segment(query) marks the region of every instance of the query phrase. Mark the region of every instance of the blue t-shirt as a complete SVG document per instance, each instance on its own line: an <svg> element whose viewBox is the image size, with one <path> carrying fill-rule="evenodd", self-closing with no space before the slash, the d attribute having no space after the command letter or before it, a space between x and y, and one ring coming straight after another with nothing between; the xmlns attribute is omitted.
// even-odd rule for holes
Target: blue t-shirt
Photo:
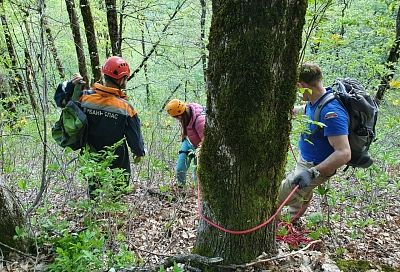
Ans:
<svg viewBox="0 0 400 272"><path fill-rule="evenodd" d="M330 144L327 137L331 136L348 135L349 119L347 112L337 99L334 99L323 107L320 113L320 117L318 121L327 125L323 129L319 129L316 133L312 135L302 134L299 141L299 146L302 157L307 161L319 164L332 154L334 150ZM313 104L308 101L306 108L306 114L309 119L313 120L315 111L319 103L325 95L332 92L332 88L327 88L327 93L319 99ZM308 124L308 128L312 133L318 126L313 124ZM308 139L311 143L305 140Z"/></svg>

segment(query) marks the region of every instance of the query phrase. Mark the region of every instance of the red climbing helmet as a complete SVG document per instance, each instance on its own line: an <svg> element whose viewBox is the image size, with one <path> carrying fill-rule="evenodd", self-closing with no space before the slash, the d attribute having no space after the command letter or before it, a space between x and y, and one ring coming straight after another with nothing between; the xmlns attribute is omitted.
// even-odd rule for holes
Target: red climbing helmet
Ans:
<svg viewBox="0 0 400 272"><path fill-rule="evenodd" d="M112 56L106 60L102 68L102 73L114 79L119 79L125 76L129 76L130 72L129 66L127 62L122 58L117 56Z"/></svg>

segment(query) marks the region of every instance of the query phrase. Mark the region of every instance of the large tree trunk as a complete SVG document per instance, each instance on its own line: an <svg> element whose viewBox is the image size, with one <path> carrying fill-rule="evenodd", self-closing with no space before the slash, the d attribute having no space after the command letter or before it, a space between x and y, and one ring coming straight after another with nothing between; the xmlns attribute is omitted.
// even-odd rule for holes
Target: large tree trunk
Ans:
<svg viewBox="0 0 400 272"><path fill-rule="evenodd" d="M90 7L88 0L80 0L80 4L81 12L84 24L87 41L91 63L92 73L93 77L93 81L96 82L101 79L101 75L99 59L96 36L95 32L94 23Z"/></svg>
<svg viewBox="0 0 400 272"><path fill-rule="evenodd" d="M121 56L121 52L118 51L120 47L118 46L119 41L118 24L117 17L116 4L116 0L105 0L107 12L107 18L109 33L112 51L113 56Z"/></svg>
<svg viewBox="0 0 400 272"><path fill-rule="evenodd" d="M290 128L289 113L296 98L297 67L307 0L256 1L229 1L213 0L213 12L209 43L207 115L205 138L200 155L199 170L203 214L215 222L228 229L235 230L248 229L260 224L275 212L279 185L284 176L284 170L288 149ZM196 245L194 251L204 256L222 257L225 263L241 263L249 261L264 252L273 253L275 248L275 223L247 235L231 235L216 229L200 219Z"/></svg>
<svg viewBox="0 0 400 272"><path fill-rule="evenodd" d="M0 242L6 245L19 250L23 251L27 251L27 241L19 239L16 240L12 238L16 235L15 229L17 227L24 228L26 223L20 206L15 198L11 192L0 184ZM4 252L9 252L9 248L0 245L0 249Z"/></svg>
<svg viewBox="0 0 400 272"><path fill-rule="evenodd" d="M74 0L65 0L66 5L69 16L71 30L73 35L78 62L79 72L86 82L88 82L88 78L86 65L86 61L80 31L78 19L76 14Z"/></svg>
<svg viewBox="0 0 400 272"><path fill-rule="evenodd" d="M389 53L388 59L387 60L385 64L386 67L390 72L382 77L381 82L378 88L377 95L376 93L375 99L379 105L382 100L387 89L389 89L390 85L390 81L393 79L395 71L395 65L397 62L399 58L400 50L400 7L399 7L396 20L396 38L394 43Z"/></svg>

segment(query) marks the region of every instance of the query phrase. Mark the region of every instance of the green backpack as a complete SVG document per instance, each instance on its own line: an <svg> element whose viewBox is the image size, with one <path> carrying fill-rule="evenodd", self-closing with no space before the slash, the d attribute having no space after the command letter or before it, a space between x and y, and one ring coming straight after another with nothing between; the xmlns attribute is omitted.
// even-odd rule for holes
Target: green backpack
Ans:
<svg viewBox="0 0 400 272"><path fill-rule="evenodd" d="M81 108L80 104L77 100L78 95L80 91L76 86L74 91L74 95L73 95L71 100L67 102L66 106L62 110L61 115L59 119L52 128L52 136L58 145L64 148L69 147L74 150L80 149L85 146L87 141L88 127L88 121L86 115Z"/></svg>

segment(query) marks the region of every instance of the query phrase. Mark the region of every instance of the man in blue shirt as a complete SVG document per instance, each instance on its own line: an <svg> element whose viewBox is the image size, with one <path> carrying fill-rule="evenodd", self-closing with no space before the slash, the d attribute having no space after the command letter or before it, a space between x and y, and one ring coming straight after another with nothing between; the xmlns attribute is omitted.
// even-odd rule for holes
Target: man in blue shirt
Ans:
<svg viewBox="0 0 400 272"><path fill-rule="evenodd" d="M351 151L348 139L349 118L347 113L343 106L335 99L324 106L321 110L318 122L323 123L322 127L311 123L308 124L308 129L311 134L305 133L301 135L299 142L300 156L298 159L295 170L282 182L280 190L279 202L283 202L297 184L300 188L291 198L287 204L289 207L289 212L292 216L292 221L296 220L303 215L309 204L313 195L313 189L327 181L331 176L335 174L336 170L347 163L351 158ZM295 107L294 114L303 111L312 121L314 118L314 114L319 104L332 89L323 87L321 70L316 64L306 63L300 67L298 88L305 88L302 99L308 101L304 111L304 107Z"/></svg>

